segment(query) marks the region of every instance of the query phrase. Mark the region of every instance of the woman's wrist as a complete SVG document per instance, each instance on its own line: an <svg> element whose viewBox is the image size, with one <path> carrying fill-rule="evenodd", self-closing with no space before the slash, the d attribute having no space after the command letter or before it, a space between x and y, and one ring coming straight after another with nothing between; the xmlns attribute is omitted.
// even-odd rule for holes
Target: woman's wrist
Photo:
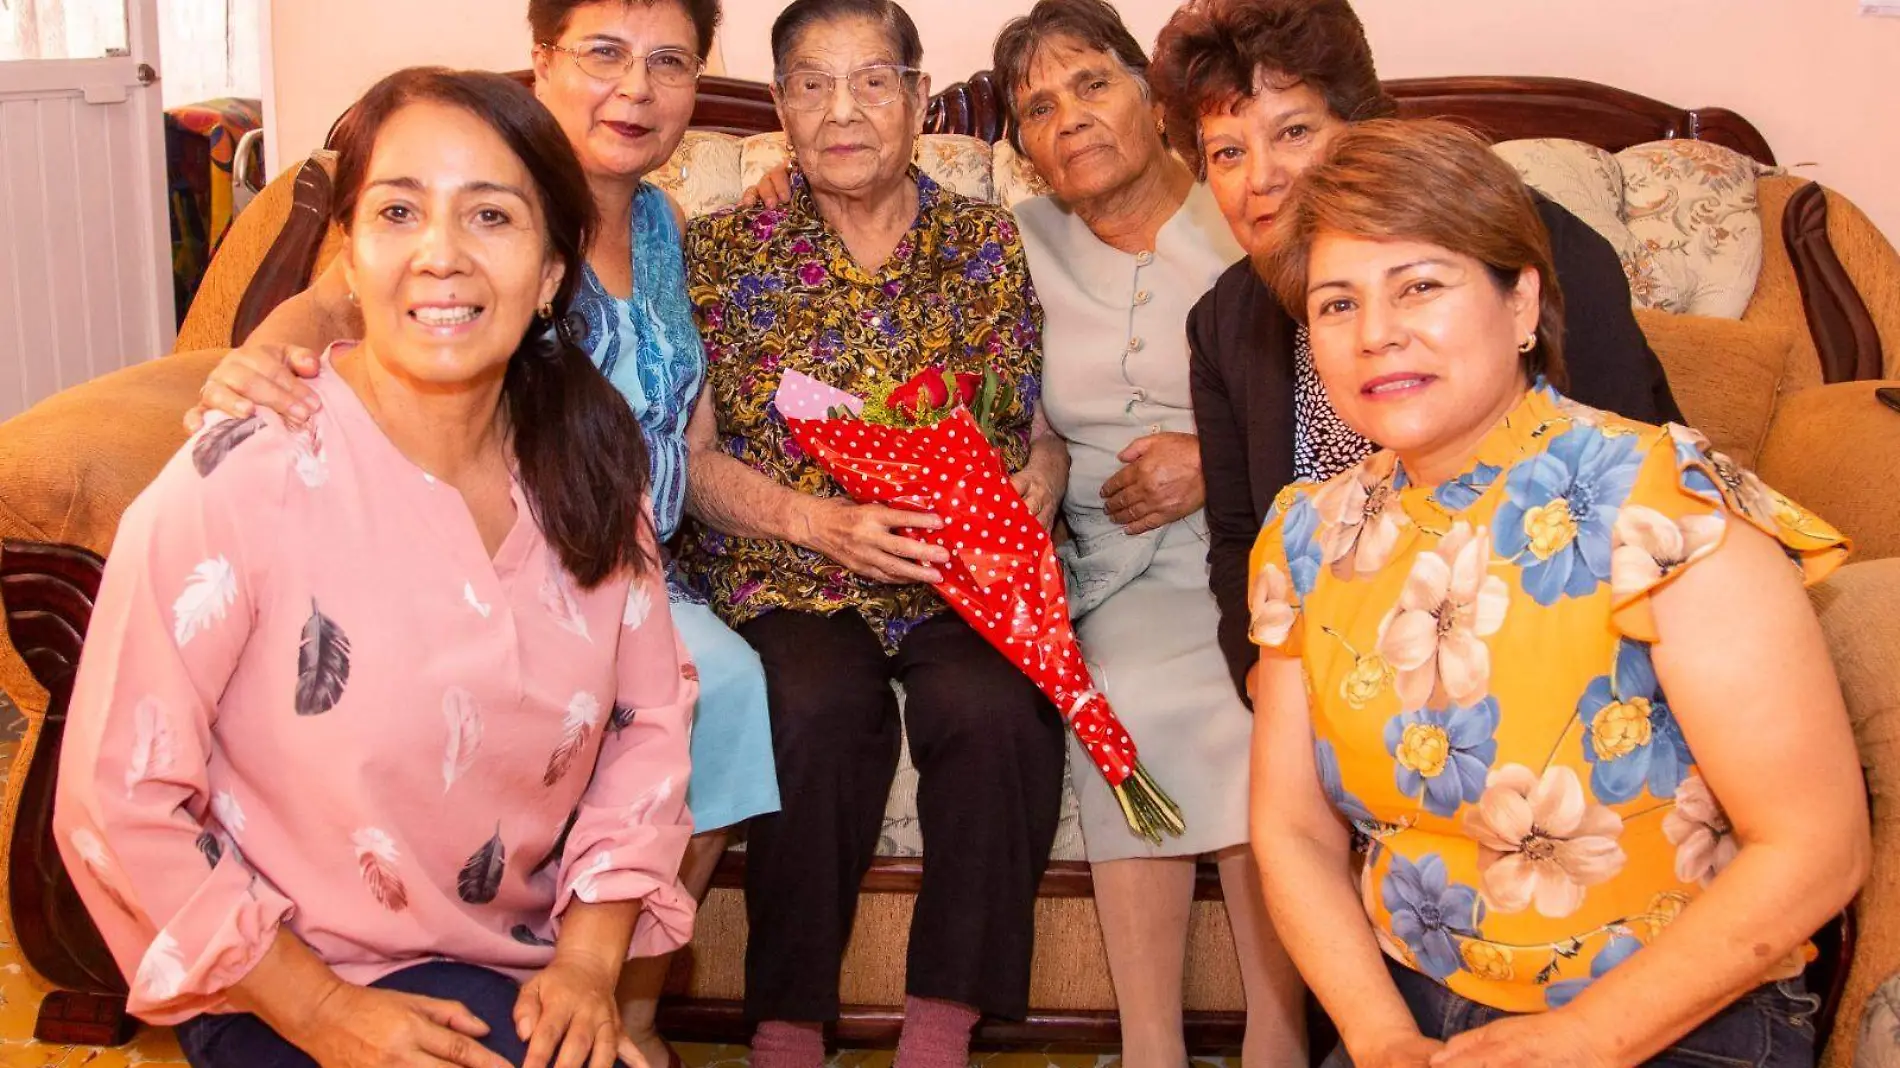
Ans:
<svg viewBox="0 0 1900 1068"><path fill-rule="evenodd" d="M343 1025L348 1015L347 1004L350 985L332 973L317 983L307 996L293 1004L279 1007L276 1011L264 1010L256 1014L287 1040L300 1049L307 1051L326 1034Z"/></svg>

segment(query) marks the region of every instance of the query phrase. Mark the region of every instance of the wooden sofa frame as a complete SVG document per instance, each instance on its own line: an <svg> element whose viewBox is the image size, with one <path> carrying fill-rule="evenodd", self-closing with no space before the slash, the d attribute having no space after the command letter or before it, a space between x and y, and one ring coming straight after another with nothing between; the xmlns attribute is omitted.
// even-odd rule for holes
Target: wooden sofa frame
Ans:
<svg viewBox="0 0 1900 1068"><path fill-rule="evenodd" d="M11 640L50 697L39 742L21 774L28 777L10 842L9 906L19 946L32 969L60 988L43 1004L36 1033L43 1041L109 1045L124 1042L133 1029L124 1011L125 983L73 890L50 834L54 781L73 675L103 563L96 555L70 546L10 541L0 551L0 583ZM1769 165L1775 160L1763 136L1745 118L1724 109L1684 109L1597 83L1549 78L1460 77L1400 80L1386 83L1407 116L1447 116L1470 124L1495 140L1555 136L1586 141L1613 151L1661 138L1693 138L1727 146ZM1783 234L1794 263L1806 316L1829 382L1880 377L1884 354L1872 317L1829 242L1824 190L1809 183L1785 211ZM245 290L232 325L231 343L239 343L281 302L306 286L328 226L332 190L328 171L311 161L298 171L289 218ZM925 129L998 141L1010 135L1007 109L992 75L984 71L933 96ZM985 1045L1051 1044L1113 1047L1119 1027L1112 1011L1040 1013L1021 1023L984 1022L977 1039ZM701 81L693 123L697 128L745 135L779 128L767 85L709 76ZM737 1002L673 999L662 1005L661 1027L672 1038L742 1042L747 1031ZM834 1036L848 1046L892 1043L902 1019L894 1008L847 1006ZM1245 1019L1240 1013L1189 1012L1186 1020L1190 1049L1237 1049ZM920 886L921 860L914 858L879 858L864 883L866 893L915 894ZM1093 895L1087 865L1080 862L1053 862L1039 892L1044 898L1085 898ZM1824 995L1831 1008L1846 974L1852 934L1824 938ZM744 854L730 853L719 868L714 887L741 887ZM1196 899L1219 899L1219 880L1208 866L1197 881Z"/></svg>

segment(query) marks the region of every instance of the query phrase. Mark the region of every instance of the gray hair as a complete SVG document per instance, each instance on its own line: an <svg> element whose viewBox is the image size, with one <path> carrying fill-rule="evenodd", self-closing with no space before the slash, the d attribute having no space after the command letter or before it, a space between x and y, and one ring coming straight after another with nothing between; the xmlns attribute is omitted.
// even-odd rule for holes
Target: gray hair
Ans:
<svg viewBox="0 0 1900 1068"><path fill-rule="evenodd" d="M922 44L917 28L908 13L895 0L793 0L779 15L773 24L770 36L775 78L785 75L785 64L792 49L802 35L813 26L854 17L866 18L881 24L900 63L908 67L916 67L922 62Z"/></svg>
<svg viewBox="0 0 1900 1068"><path fill-rule="evenodd" d="M1020 151L1020 115L1017 102L1018 88L1026 84L1031 66L1052 38L1065 37L1115 58L1138 85L1145 101L1153 98L1147 75L1149 58L1108 0L1038 0L1029 13L1009 21L999 34L993 47L992 72L1000 87L1012 121L1010 133L1012 145Z"/></svg>

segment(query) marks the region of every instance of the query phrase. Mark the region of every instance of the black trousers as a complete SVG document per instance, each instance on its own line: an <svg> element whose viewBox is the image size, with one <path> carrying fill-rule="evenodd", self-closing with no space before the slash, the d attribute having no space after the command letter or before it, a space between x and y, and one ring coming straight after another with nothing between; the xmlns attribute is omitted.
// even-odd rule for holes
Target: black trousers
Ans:
<svg viewBox="0 0 1900 1068"><path fill-rule="evenodd" d="M747 839L746 894L750 930L746 963L746 1013L751 1020L832 1021L839 1015L839 970L852 928L860 884L874 856L900 750L900 722L892 679L903 683L910 752L919 774L918 813L926 853L908 946L907 989L911 995L967 1003L990 1015L1020 1019L1027 1011L1036 890L1048 861L1058 818L1067 739L1059 715L1033 684L958 617L948 611L914 627L895 654L886 656L875 634L855 611L828 616L779 610L738 628L763 659L782 803L781 811L752 820Z"/></svg>

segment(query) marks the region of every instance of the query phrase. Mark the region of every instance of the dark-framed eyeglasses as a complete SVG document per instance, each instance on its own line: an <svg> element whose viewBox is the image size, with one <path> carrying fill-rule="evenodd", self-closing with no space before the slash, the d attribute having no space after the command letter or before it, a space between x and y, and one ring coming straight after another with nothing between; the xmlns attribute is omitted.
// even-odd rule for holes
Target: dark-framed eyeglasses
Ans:
<svg viewBox="0 0 1900 1068"><path fill-rule="evenodd" d="M649 78L657 85L670 88L683 88L695 85L705 66L705 60L687 49L675 47L663 47L640 55L623 46L609 41L594 41L578 47L569 47L545 42L541 48L570 55L580 71L591 78L603 81L619 81L638 62L644 62Z"/></svg>
<svg viewBox="0 0 1900 1068"><path fill-rule="evenodd" d="M855 69L842 76L852 97L860 105L868 108L889 106L915 87L922 72L915 68L891 64L874 64ZM787 107L801 111L815 111L828 107L833 99L840 76L821 70L799 69L780 75L775 81L781 99Z"/></svg>

